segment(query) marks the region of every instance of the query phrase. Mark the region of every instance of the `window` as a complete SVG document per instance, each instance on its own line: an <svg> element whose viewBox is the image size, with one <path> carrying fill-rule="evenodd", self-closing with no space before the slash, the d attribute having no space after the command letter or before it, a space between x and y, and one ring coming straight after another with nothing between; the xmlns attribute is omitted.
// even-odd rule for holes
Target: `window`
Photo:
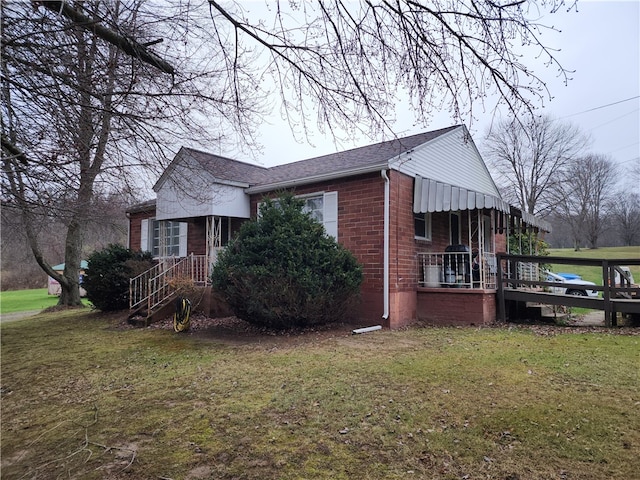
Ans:
<svg viewBox="0 0 640 480"><path fill-rule="evenodd" d="M153 219L144 219L141 224L141 250L151 252L154 257L175 256L186 256L186 244L187 224L183 222L167 221L160 221Z"/></svg>
<svg viewBox="0 0 640 480"><path fill-rule="evenodd" d="M153 221L153 235L152 252L153 256L179 256L180 250L180 223L171 221Z"/></svg>
<svg viewBox="0 0 640 480"><path fill-rule="evenodd" d="M414 231L416 239L427 240L431 240L431 213L414 213Z"/></svg>
<svg viewBox="0 0 640 480"><path fill-rule="evenodd" d="M492 224L490 216L484 215L483 218L483 252L493 252L494 250L492 230L491 226Z"/></svg>
<svg viewBox="0 0 640 480"><path fill-rule="evenodd" d="M304 201L303 211L311 213L311 217L323 225L327 234L337 240L338 234L338 209L337 192L326 192L324 193L317 193L309 195L302 195L297 197ZM261 204L258 204L258 216L260 213ZM273 199L274 204L277 205L278 199Z"/></svg>
<svg viewBox="0 0 640 480"><path fill-rule="evenodd" d="M306 213L310 213L311 217L320 223L323 223L324 217L324 195L317 196L307 197L303 199L305 203L304 204L303 211Z"/></svg>
<svg viewBox="0 0 640 480"><path fill-rule="evenodd" d="M450 215L450 245L457 245L461 243L460 236L460 214L451 212Z"/></svg>

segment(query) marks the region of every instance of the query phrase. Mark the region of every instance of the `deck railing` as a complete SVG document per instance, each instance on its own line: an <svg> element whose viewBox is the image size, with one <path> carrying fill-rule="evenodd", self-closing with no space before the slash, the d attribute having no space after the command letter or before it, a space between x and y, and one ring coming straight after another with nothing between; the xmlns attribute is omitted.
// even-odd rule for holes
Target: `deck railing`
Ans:
<svg viewBox="0 0 640 480"><path fill-rule="evenodd" d="M469 288L496 289L496 280L497 266L495 254L489 253L475 254L471 252L446 252L428 253L418 253L418 283L420 287L441 288Z"/></svg>
<svg viewBox="0 0 640 480"><path fill-rule="evenodd" d="M130 280L130 310L141 308L146 304L147 312L151 312L156 307L164 302L175 293L181 279L186 279L196 285L208 285L210 268L208 257L204 255L192 255L185 257L166 257L158 259L158 263L148 270Z"/></svg>
<svg viewBox="0 0 640 480"><path fill-rule="evenodd" d="M507 302L525 303L530 302L554 305L565 305L604 311L605 325L614 327L617 323L617 313L640 314L640 287L633 283L622 266L640 266L640 259L598 259L499 254L496 261L499 266L498 285L498 300L499 318L505 321L507 317ZM597 267L601 271L600 280L593 285L588 286L589 290L600 292L598 296L574 296L558 292L558 287L566 284L548 280L546 276L538 274L547 264Z"/></svg>

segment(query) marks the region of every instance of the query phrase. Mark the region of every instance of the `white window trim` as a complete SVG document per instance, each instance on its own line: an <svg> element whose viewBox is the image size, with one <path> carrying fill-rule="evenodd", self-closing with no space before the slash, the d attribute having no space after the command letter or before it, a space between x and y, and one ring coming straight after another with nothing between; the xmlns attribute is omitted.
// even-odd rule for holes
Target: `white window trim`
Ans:
<svg viewBox="0 0 640 480"><path fill-rule="evenodd" d="M424 219L425 223L425 236L415 235L415 223L414 226L414 239L419 240L428 241L432 241L432 214L429 212L424 213L414 214L414 223L415 221L415 216L422 215Z"/></svg>
<svg viewBox="0 0 640 480"><path fill-rule="evenodd" d="M318 192L296 195L294 198L305 200L303 199L323 196L323 220L322 224L327 235L333 237L337 242L338 236L338 192L336 191L327 192L323 191L318 191ZM265 202L258 202L257 207L257 215L259 219L261 215L260 211Z"/></svg>
<svg viewBox="0 0 640 480"><path fill-rule="evenodd" d="M155 217L141 220L141 232L140 251L153 253L153 235L151 234L151 230L155 221L157 221ZM187 246L188 224L187 222L179 222L179 245L178 243L179 252L178 257L187 257ZM159 257L157 254L155 258Z"/></svg>

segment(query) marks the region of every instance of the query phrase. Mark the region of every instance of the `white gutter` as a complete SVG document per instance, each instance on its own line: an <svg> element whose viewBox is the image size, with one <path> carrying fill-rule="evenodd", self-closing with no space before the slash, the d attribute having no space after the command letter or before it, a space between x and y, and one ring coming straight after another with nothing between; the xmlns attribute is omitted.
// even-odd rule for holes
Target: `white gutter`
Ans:
<svg viewBox="0 0 640 480"><path fill-rule="evenodd" d="M387 320L389 316L389 226L390 208L389 204L390 194L390 181L385 169L381 169L381 175L385 182L384 191L384 230L383 257L383 300L384 308L383 319Z"/></svg>

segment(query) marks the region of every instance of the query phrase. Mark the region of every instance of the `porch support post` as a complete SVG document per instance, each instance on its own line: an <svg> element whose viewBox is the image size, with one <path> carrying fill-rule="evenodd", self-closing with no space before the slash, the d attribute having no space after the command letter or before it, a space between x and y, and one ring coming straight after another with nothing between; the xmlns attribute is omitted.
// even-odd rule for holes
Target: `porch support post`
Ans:
<svg viewBox="0 0 640 480"><path fill-rule="evenodd" d="M503 254L499 252L496 256L497 268L497 283L498 317L502 322L506 322L506 306L504 292L503 272L502 268Z"/></svg>
<svg viewBox="0 0 640 480"><path fill-rule="evenodd" d="M481 211L478 208L477 213L477 222L478 226L477 233L478 256L479 274L479 280L480 278L479 287L484 290L484 281L485 271L484 254L485 250L484 241L484 223ZM471 253L472 257L469 265L473 265L473 248L471 248ZM472 278L473 276L473 268L472 270ZM473 277L472 280L473 283Z"/></svg>

